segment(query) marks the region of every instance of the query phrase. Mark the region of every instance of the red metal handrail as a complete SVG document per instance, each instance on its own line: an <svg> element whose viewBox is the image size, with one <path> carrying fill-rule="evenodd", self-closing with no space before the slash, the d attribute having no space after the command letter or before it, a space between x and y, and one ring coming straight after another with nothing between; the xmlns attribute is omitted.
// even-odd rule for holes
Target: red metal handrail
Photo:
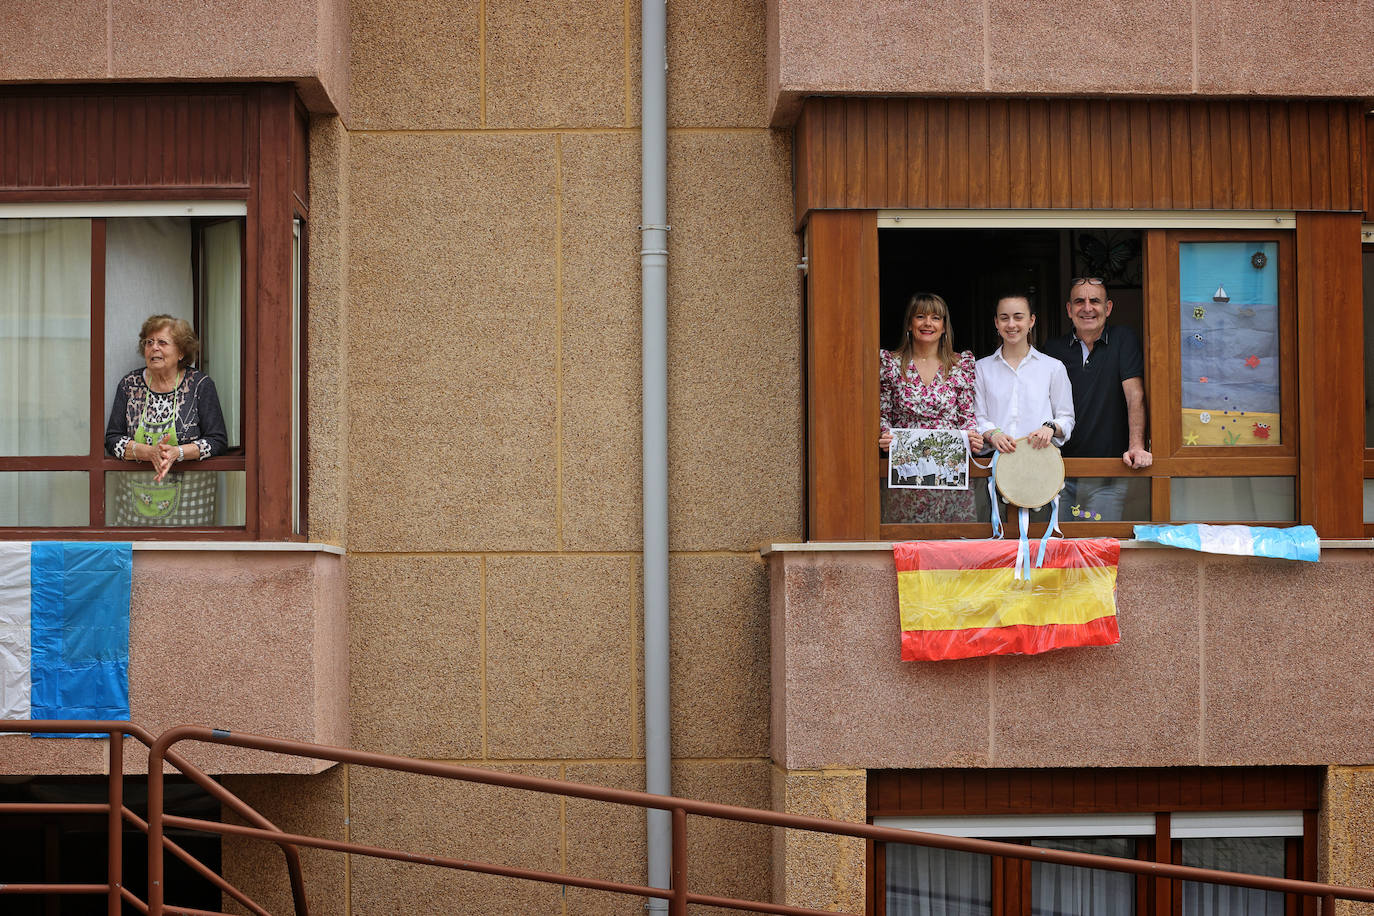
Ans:
<svg viewBox="0 0 1374 916"><path fill-rule="evenodd" d="M666 900L672 916L685 916L689 903L788 916L833 916L830 911L696 893L688 890L687 817L691 815L894 843L924 846L1148 876L1163 880L1215 883L1319 898L1322 916L1333 916L1336 899L1374 902L1374 889L1251 875L887 828L561 781L193 726L172 728L155 739L139 726L120 722L0 722L0 732L96 732L110 735L109 804L60 805L2 804L0 810L25 813L38 809L61 813L108 813L110 840L107 884L15 884L0 886L0 893L107 894L110 916L118 916L122 900L151 915L224 916L228 914L172 905L164 902L164 857L167 850L187 861L199 873L258 916L268 913L165 836L167 826L262 839L279 845L286 855L296 913L307 914L297 846L302 846ZM667 811L672 814L672 887L666 889L409 852L284 832L171 749L180 741L200 741L268 752ZM164 763L176 768L254 826L238 826L164 813ZM122 802L122 739L125 734L149 746L147 822L136 816ZM149 900L145 903L121 885L122 822L126 819L147 832Z"/></svg>
<svg viewBox="0 0 1374 916"><path fill-rule="evenodd" d="M161 893L162 831L169 825L343 852L667 900L671 916L686 916L689 903L790 916L834 916L830 911L694 893L688 890L687 815L692 815L895 843L925 846L1149 876L1174 881L1196 881L1317 897L1323 916L1334 916L1335 899L1374 902L1374 889L1252 875L887 828L588 785L267 737L185 725L165 731L151 746L149 760L149 916L161 916L165 911ZM664 889L400 851L354 843L224 824L162 813L162 759L170 760L171 746L182 741L200 741L282 754L586 799L670 811L673 830L671 888Z"/></svg>
<svg viewBox="0 0 1374 916"><path fill-rule="evenodd" d="M155 740L152 734L134 723L112 721L0 720L0 732L105 734L109 744L106 804L0 803L0 812L62 814L107 813L107 880L105 884L0 884L0 894L106 894L108 916L122 915L121 901L127 902L146 914L149 905L122 886L123 821L127 821L146 833L149 824L123 804L123 736L131 737L150 748ZM169 752L164 759L218 801L268 834L283 834L274 824L180 755ZM172 840L164 837L160 845L186 863L191 869L257 916L272 916L266 910ZM284 852L296 916L308 916L299 851L293 844L279 844ZM192 914L203 912L183 908L167 908L173 912Z"/></svg>

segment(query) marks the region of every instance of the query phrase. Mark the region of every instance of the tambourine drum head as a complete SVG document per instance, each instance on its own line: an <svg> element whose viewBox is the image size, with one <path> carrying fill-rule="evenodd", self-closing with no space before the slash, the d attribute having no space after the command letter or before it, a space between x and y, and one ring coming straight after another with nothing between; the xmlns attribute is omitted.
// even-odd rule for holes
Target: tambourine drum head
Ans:
<svg viewBox="0 0 1374 916"><path fill-rule="evenodd" d="M1022 508L1037 509L1049 503L1063 488L1065 480L1064 464L1059 449L1052 445L1042 449L1033 448L1027 438L1016 439L1016 451L998 456L996 468L996 488L1008 503Z"/></svg>

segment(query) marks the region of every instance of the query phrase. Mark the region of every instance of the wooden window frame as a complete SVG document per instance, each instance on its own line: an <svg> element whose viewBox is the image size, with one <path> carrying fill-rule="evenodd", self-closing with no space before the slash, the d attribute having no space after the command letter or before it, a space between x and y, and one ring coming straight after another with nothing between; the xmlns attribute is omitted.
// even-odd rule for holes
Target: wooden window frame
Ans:
<svg viewBox="0 0 1374 916"><path fill-rule="evenodd" d="M291 85L265 84L240 85L23 86L0 90L0 203L14 203L233 200L244 201L243 290L243 422L241 450L197 465L197 470L244 470L246 475L246 523L239 527L118 528L114 527L5 527L0 534L12 540L87 539L305 540L305 525L293 531L290 440L280 434L298 407L289 382L293 341L302 339L291 325L292 217L308 218L308 121ZM104 471L129 469L104 455L104 419L92 429L91 454L70 459L43 459L43 469L89 471L92 509L98 497L103 514ZM92 262L92 417L103 414L103 307L105 264ZM28 457L0 457L0 471L38 469Z"/></svg>
<svg viewBox="0 0 1374 916"><path fill-rule="evenodd" d="M1280 243L1284 370L1282 445L1224 449L1180 446L1176 429L1178 343L1173 334L1150 334L1170 321L1170 249L1180 240L1265 239L1270 235L1254 232L1146 229L1146 389L1155 465L1143 471L1126 468L1117 457L1066 461L1068 476L1152 477L1152 519L1168 520L1170 477L1289 476L1296 477L1296 522L1314 525L1322 538L1361 537L1365 533L1359 496L1363 485L1363 416L1345 409L1341 394L1363 389L1363 310L1329 306L1346 300L1360 278L1359 213L1298 212L1294 230L1272 233ZM806 460L807 538L814 541L924 539L987 536L987 524L886 525L879 518L880 453L874 446L878 429L878 223L876 210L814 210L804 226L808 265L806 292ZM1062 525L1065 535L1131 537L1132 522L1067 522Z"/></svg>
<svg viewBox="0 0 1374 916"><path fill-rule="evenodd" d="M1040 770L985 770L871 771L868 784L868 823L878 817L924 815L1019 815L1052 814L1070 816L1094 813L1149 813L1155 817L1155 833L1137 838L1137 859L1181 864L1181 842L1171 837L1171 817L1174 812L1197 811L1223 812L1269 810L1302 810L1303 836L1285 841L1285 877L1317 881L1317 814L1321 804L1321 768L1211 767L1161 769L1144 768ZM994 856L991 876L992 916L1029 916L1031 903L1031 861ZM1166 880L1136 876L1137 916L1181 916L1181 885ZM866 843L867 878L866 916L886 916L886 867L885 843ZM1316 900L1287 897L1286 916L1316 916Z"/></svg>
<svg viewBox="0 0 1374 916"><path fill-rule="evenodd" d="M1374 479L1374 448L1367 445L1363 450L1362 471L1364 480ZM1363 271L1363 256L1374 254L1374 243L1369 237L1365 236L1361 248L1361 262ZM1369 537L1374 537L1374 522L1365 522L1363 526L1364 536ZM1370 135L1374 137L1374 116L1370 117ZM1370 171L1374 174L1374 152L1370 160ZM1374 333L1374 329L1366 327L1363 331L1366 335ZM1360 441L1366 442L1370 431L1366 430ZM1366 391L1365 396L1367 402L1374 392ZM1370 189L1370 193L1374 196L1374 189ZM1364 499L1361 498L1361 507Z"/></svg>

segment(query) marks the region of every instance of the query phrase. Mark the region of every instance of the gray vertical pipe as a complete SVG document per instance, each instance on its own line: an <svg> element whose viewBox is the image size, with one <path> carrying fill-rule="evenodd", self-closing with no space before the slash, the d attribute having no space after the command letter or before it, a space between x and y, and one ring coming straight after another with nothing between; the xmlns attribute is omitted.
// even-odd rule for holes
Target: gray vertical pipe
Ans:
<svg viewBox="0 0 1374 916"><path fill-rule="evenodd" d="M643 0L641 10L642 88L641 138L642 148L642 210L641 243L642 310L643 595L646 791L659 794L671 794L667 465L667 206L666 183L667 158L666 71L666 0ZM649 809L647 813L647 873L650 886L670 887L672 841L670 812ZM651 898L646 907L651 911L668 911L666 900Z"/></svg>

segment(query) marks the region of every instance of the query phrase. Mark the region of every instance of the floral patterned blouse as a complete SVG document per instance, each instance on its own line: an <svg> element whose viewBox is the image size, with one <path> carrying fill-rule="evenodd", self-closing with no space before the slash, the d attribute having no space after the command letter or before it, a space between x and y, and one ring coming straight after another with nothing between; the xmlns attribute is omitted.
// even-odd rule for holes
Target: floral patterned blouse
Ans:
<svg viewBox="0 0 1374 916"><path fill-rule="evenodd" d="M948 374L942 369L928 385L916 371L902 372L897 354L882 350L880 364L880 430L884 435L892 428L911 428L975 430L974 399L975 360L970 351L960 352ZM895 524L972 522L976 520L974 495L970 489L931 490L891 488L884 486L882 492L882 522Z"/></svg>
<svg viewBox="0 0 1374 916"><path fill-rule="evenodd" d="M885 434L892 428L940 428L972 431L976 429L974 406L975 359L970 351L961 351L948 375L942 369L930 383L926 384L917 371L903 372L896 353L884 350L881 354L880 374L881 420L881 434Z"/></svg>

